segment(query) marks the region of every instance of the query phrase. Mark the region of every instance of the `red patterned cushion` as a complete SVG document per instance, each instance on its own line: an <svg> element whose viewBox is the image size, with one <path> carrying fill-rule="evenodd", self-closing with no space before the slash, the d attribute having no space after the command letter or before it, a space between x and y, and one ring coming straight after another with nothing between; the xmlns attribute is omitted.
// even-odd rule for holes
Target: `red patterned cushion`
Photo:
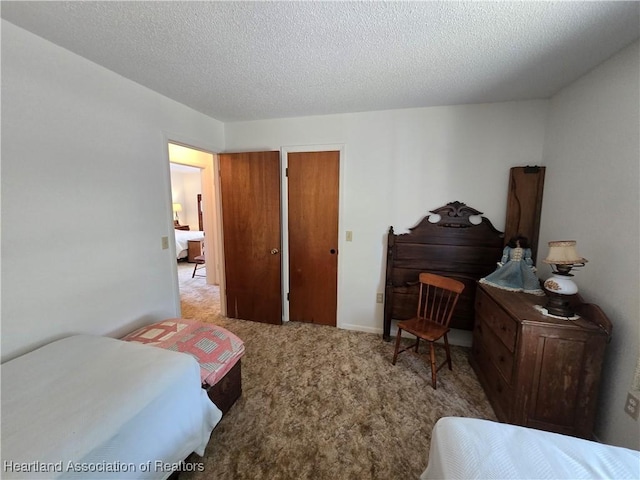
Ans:
<svg viewBox="0 0 640 480"><path fill-rule="evenodd" d="M195 357L200 365L202 382L211 385L217 383L235 364L244 354L244 344L237 336L220 326L184 319L170 319L143 327L125 336L123 340L146 344L175 351L187 353Z"/></svg>

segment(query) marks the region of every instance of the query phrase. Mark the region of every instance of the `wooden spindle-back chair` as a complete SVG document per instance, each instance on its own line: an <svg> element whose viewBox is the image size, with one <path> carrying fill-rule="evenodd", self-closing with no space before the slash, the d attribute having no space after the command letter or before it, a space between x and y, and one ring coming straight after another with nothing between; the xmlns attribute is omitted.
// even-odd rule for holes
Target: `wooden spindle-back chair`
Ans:
<svg viewBox="0 0 640 480"><path fill-rule="evenodd" d="M415 318L398 322L398 330L392 364L396 364L398 354L415 347L415 352L418 352L419 343L421 338L429 342L432 380L432 387L436 389L436 374L446 363L452 369L451 355L447 335L449 331L449 324L460 294L464 289L464 284L454 279L430 273L421 273L419 277L420 287L417 314ZM436 367L435 345L437 341L442 338L446 355L446 359L441 365ZM416 336L416 343L400 350L401 336L403 330Z"/></svg>

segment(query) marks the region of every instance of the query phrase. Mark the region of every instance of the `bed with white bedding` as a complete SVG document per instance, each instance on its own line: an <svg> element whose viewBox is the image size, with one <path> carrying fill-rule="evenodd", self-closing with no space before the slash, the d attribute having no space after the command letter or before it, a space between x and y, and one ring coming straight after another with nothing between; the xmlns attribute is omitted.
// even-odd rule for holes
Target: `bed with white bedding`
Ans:
<svg viewBox="0 0 640 480"><path fill-rule="evenodd" d="M176 254L177 259L187 258L188 254L188 240L198 240L204 238L204 232L196 230L197 231L175 230Z"/></svg>
<svg viewBox="0 0 640 480"><path fill-rule="evenodd" d="M2 478L63 478L164 479L191 453L203 454L212 430L221 418L221 412L209 399L201 386L199 364L190 355L100 336L76 335L56 341L1 365L2 397Z"/></svg>
<svg viewBox="0 0 640 480"><path fill-rule="evenodd" d="M629 479L640 479L640 452L564 435L518 426L471 418L444 417L437 421L433 428L427 468L421 476L421 480L452 479Z"/></svg>

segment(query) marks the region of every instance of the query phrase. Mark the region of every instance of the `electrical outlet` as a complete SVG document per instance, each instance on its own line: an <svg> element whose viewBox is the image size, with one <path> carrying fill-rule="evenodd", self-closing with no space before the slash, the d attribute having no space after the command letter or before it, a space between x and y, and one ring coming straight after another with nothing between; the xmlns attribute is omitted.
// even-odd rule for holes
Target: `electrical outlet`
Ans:
<svg viewBox="0 0 640 480"><path fill-rule="evenodd" d="M165 250L169 248L169 241L168 236L163 236L161 237L162 249Z"/></svg>
<svg viewBox="0 0 640 480"><path fill-rule="evenodd" d="M640 399L631 392L628 392L626 403L624 408L625 412L635 420L638 420L640 409Z"/></svg>
<svg viewBox="0 0 640 480"><path fill-rule="evenodd" d="M353 238L353 234L352 231L346 231L346 240L347 242L351 242Z"/></svg>
<svg viewBox="0 0 640 480"><path fill-rule="evenodd" d="M377 293L376 298L376 302L379 303L383 303L383 293Z"/></svg>

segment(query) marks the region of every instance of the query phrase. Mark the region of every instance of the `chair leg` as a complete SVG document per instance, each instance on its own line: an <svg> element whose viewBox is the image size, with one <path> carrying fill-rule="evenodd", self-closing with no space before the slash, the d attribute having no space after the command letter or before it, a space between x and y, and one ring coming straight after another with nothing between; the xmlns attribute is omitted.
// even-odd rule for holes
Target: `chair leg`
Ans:
<svg viewBox="0 0 640 480"><path fill-rule="evenodd" d="M430 348L431 371L432 375L432 385L435 390L436 388L436 378L437 370L436 361L435 350L433 342L429 342Z"/></svg>
<svg viewBox="0 0 640 480"><path fill-rule="evenodd" d="M445 333L444 338L444 343L446 354L446 358L448 365L449 370L452 370L452 362L450 350L447 336Z"/></svg>
<svg viewBox="0 0 640 480"><path fill-rule="evenodd" d="M396 342L392 364L395 365L396 363L397 358L401 340L401 334L402 330L398 329L397 335L396 338Z"/></svg>
<svg viewBox="0 0 640 480"><path fill-rule="evenodd" d="M198 266L198 264L197 262L194 266L194 269L192 274L192 278L196 277L195 276L196 271Z"/></svg>

